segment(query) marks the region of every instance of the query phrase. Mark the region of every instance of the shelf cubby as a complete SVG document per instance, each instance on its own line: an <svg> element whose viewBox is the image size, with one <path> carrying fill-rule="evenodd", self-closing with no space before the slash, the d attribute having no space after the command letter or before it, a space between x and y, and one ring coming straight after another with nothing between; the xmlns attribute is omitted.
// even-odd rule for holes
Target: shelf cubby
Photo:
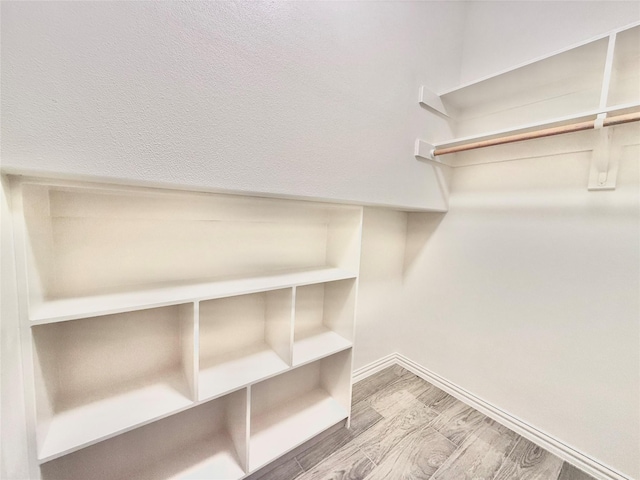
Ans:
<svg viewBox="0 0 640 480"><path fill-rule="evenodd" d="M247 466L247 391L244 389L184 411L44 464L41 468L42 480L179 480L232 480L244 477Z"/></svg>
<svg viewBox="0 0 640 480"><path fill-rule="evenodd" d="M291 350L292 289L277 290L199 302L199 400L211 398L286 370L290 366Z"/></svg>
<svg viewBox="0 0 640 480"><path fill-rule="evenodd" d="M266 380L251 387L251 399L249 463L250 471L254 471L305 442L330 427L348 418L350 409L351 387L351 360L352 350L348 349L320 360L294 369L288 372Z"/></svg>
<svg viewBox="0 0 640 480"><path fill-rule="evenodd" d="M353 340L353 336L355 308L355 280L350 280L337 281L296 287L295 300L293 358L293 365L297 366L350 347Z"/></svg>
<svg viewBox="0 0 640 480"><path fill-rule="evenodd" d="M38 460L44 462L131 429L189 406L193 401L194 370L189 359L191 355L193 324L193 304L132 312L32 327L38 432Z"/></svg>
<svg viewBox="0 0 640 480"><path fill-rule="evenodd" d="M614 54L607 105L610 106L633 104L640 104L640 26L634 27L617 33Z"/></svg>

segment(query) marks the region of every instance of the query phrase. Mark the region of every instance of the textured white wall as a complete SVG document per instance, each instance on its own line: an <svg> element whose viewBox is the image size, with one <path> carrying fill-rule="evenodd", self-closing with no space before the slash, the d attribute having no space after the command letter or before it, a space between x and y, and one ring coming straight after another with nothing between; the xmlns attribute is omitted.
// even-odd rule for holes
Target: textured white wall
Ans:
<svg viewBox="0 0 640 480"><path fill-rule="evenodd" d="M2 2L2 162L4 169L30 169L204 189L315 198L420 209L443 209L444 205L433 168L413 157L414 140L431 122L416 100L422 83L438 90L458 83L465 4L451 2Z"/></svg>
<svg viewBox="0 0 640 480"><path fill-rule="evenodd" d="M620 126L613 135L631 145L623 148L616 191L587 192L591 151L464 167L454 170L449 213L409 214L404 280L403 334L399 352L498 407L609 466L634 478L640 478L638 459L640 448L640 348L640 161L640 126L628 127L624 137ZM532 157L539 150L531 145Z"/></svg>
<svg viewBox="0 0 640 480"><path fill-rule="evenodd" d="M616 192L587 192L591 152L584 152L454 169L449 213L445 214L409 214L404 277L405 333L398 344L400 352L467 390L631 478L640 478L640 411L640 304L640 171L638 165L640 131L626 128L627 143L637 143L624 149ZM470 81L569 46L640 19L640 2L470 2L465 28L461 81ZM512 147L519 157L540 155L539 143ZM477 157L491 158L491 150L479 151Z"/></svg>
<svg viewBox="0 0 640 480"><path fill-rule="evenodd" d="M462 83L477 79L554 52L605 33L611 30L640 20L640 2L634 1L473 1L468 3L467 15L464 30L464 41L461 72Z"/></svg>
<svg viewBox="0 0 640 480"><path fill-rule="evenodd" d="M386 209L368 207L364 209L362 237L361 262L358 296L354 368L359 368L397 351L403 337L403 332L399 327L403 319L402 311L403 301L402 288L403 263L407 223L407 213Z"/></svg>

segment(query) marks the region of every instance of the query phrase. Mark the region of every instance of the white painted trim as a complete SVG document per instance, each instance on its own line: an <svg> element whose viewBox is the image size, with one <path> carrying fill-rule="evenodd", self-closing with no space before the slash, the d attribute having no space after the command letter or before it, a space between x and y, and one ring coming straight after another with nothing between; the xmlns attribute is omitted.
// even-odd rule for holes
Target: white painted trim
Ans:
<svg viewBox="0 0 640 480"><path fill-rule="evenodd" d="M399 364L398 357L398 353L393 353L373 362L357 369L353 370L352 379L352 383L356 383L384 369L394 365Z"/></svg>
<svg viewBox="0 0 640 480"><path fill-rule="evenodd" d="M354 371L353 379L355 383L383 369L396 364L406 369L461 401L541 447L599 480L634 480L571 446L538 429L517 417L486 401L454 383L449 381L419 364L398 353L393 353Z"/></svg>

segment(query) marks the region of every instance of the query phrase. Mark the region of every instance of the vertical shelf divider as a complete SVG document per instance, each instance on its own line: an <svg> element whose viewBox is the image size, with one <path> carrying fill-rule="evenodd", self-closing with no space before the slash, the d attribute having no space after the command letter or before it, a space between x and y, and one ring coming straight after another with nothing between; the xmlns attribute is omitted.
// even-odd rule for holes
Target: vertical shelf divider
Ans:
<svg viewBox="0 0 640 480"><path fill-rule="evenodd" d="M246 401L245 403L246 407L245 424L245 439L244 460L246 467L245 471L247 474L251 472L250 462L251 428L252 394L252 386L250 385L246 387Z"/></svg>
<svg viewBox="0 0 640 480"><path fill-rule="evenodd" d="M185 304L180 306L179 315L180 313L180 336L183 367L192 400L197 402L198 396L198 371L199 357L198 352L199 348L198 337L198 302Z"/></svg>
<svg viewBox="0 0 640 480"><path fill-rule="evenodd" d="M240 465L245 474L248 472L249 465L248 462L248 439L247 435L248 419L248 403L249 389L245 388L229 395L227 399L227 428L239 458Z"/></svg>
<svg viewBox="0 0 640 480"><path fill-rule="evenodd" d="M350 412L351 396L351 377L353 353L351 349L325 358L321 360L324 364L324 368L320 370L320 379L321 385L329 394L334 399L348 412ZM348 362L343 359L345 355L349 356Z"/></svg>
<svg viewBox="0 0 640 480"><path fill-rule="evenodd" d="M290 334L292 321L291 310L293 303L293 288L289 288L267 292L265 302L265 341L288 366L291 367L292 349Z"/></svg>
<svg viewBox="0 0 640 480"><path fill-rule="evenodd" d="M296 307L298 287L294 285L293 290L291 308L291 322L289 335L290 335L289 341L290 345L290 361L289 365L293 366L294 358L295 332L296 324L297 320L296 311Z"/></svg>

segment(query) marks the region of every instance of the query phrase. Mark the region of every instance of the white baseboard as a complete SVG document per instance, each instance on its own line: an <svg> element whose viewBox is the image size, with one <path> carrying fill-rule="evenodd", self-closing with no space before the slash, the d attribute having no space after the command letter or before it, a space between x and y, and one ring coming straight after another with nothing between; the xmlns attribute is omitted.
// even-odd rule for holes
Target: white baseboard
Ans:
<svg viewBox="0 0 640 480"><path fill-rule="evenodd" d="M354 371L354 383L363 379L383 369L395 364L399 365L475 409L541 447L599 480L633 480L633 479L605 465L593 458L568 445L522 420L478 397L461 387L447 380L417 363L398 353L394 353Z"/></svg>
<svg viewBox="0 0 640 480"><path fill-rule="evenodd" d="M398 354L393 353L362 367L353 371L352 383L356 383L388 367L399 363L398 360Z"/></svg>

